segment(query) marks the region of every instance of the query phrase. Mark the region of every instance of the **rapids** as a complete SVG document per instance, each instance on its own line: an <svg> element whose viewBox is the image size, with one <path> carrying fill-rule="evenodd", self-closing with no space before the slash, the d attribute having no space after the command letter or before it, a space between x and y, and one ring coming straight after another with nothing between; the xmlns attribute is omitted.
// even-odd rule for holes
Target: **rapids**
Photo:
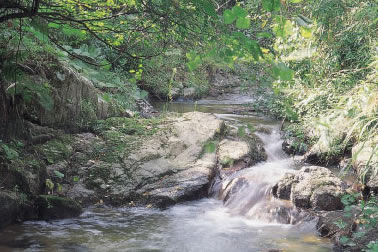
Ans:
<svg viewBox="0 0 378 252"><path fill-rule="evenodd" d="M210 197L201 200L182 203L165 210L142 208L89 208L78 218L50 221L30 221L8 227L0 232L0 252L74 251L81 252L124 251L211 252L283 251L312 252L332 251L332 245L329 240L317 236L314 221L302 221L302 216L287 202L271 198L269 194L271 187L287 170L295 168L293 161L281 151L279 123L253 113L238 115L232 113L237 105L199 105L182 103L165 107L166 111L185 112L196 110L215 114L236 126L249 124L271 128L272 134L257 133L264 143L268 159L251 167L241 170L222 180L215 181L211 189ZM237 182L236 190L229 190Z"/></svg>

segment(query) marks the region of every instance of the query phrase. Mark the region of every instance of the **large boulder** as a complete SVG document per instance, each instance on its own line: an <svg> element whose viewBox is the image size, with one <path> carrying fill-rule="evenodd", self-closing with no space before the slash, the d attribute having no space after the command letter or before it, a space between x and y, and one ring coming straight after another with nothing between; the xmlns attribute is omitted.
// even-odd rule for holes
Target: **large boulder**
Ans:
<svg viewBox="0 0 378 252"><path fill-rule="evenodd" d="M222 140L219 144L217 152L218 162L219 175L223 178L237 171L251 166L261 161L265 161L267 159L267 155L262 142L256 135L252 134L250 135L246 135L242 137L229 135L227 138Z"/></svg>
<svg viewBox="0 0 378 252"><path fill-rule="evenodd" d="M311 208L315 210L322 210L329 211L342 209L343 205L341 201L341 197L344 193L345 186L343 182L330 171L326 168L317 166L310 166L301 168L294 176L292 172L286 175L273 186L272 192L275 197L283 199L288 199L288 195L290 191L290 199L296 207L305 208Z"/></svg>
<svg viewBox="0 0 378 252"><path fill-rule="evenodd" d="M0 208L0 228L10 224L15 221L17 217L18 205L18 198L16 194L14 193L4 192L0 192L0 203L1 201Z"/></svg>
<svg viewBox="0 0 378 252"><path fill-rule="evenodd" d="M75 201L71 199L50 195L41 195L36 201L36 205L38 209L40 219L49 220L54 219L58 219L75 217L79 216L82 212L81 206Z"/></svg>
<svg viewBox="0 0 378 252"><path fill-rule="evenodd" d="M62 62L57 61L47 68L43 69L41 74L29 76L34 80L35 85L40 86L41 90L46 82L51 84L49 90L52 100L44 107L36 103L29 104L25 107L28 111L26 113L44 125L68 125L77 126L87 121L106 118L112 116L127 116L126 111L119 108L115 102L109 102L102 98L104 94L100 89L96 88L93 82L79 73L71 66ZM49 109L44 108L49 105Z"/></svg>
<svg viewBox="0 0 378 252"><path fill-rule="evenodd" d="M282 179L279 180L272 188L272 193L274 197L285 200L290 200L292 186L295 181L295 173L287 172Z"/></svg>
<svg viewBox="0 0 378 252"><path fill-rule="evenodd" d="M104 140L92 134L79 134L74 145L74 153L70 159L71 174L77 176L80 181L72 184L71 188L66 192L68 196L81 202L85 205L102 202L118 205L149 204L160 207L164 207L183 200L199 198L206 195L216 166L216 158L215 147L213 152L206 152L204 147L210 142L214 141L223 131L224 123L213 115L196 112L170 116L159 123L159 130L151 129L148 123L143 132L137 127L135 132L122 127L126 122L119 123L121 132L112 126L106 131L100 134L106 138ZM109 141L106 136L113 136ZM132 133L141 135L136 136Z"/></svg>

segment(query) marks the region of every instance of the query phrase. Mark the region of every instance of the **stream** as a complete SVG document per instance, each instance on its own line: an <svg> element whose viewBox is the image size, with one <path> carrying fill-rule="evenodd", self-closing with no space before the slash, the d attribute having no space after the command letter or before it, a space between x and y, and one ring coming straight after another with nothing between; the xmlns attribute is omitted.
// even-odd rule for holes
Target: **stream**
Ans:
<svg viewBox="0 0 378 252"><path fill-rule="evenodd" d="M292 160L282 151L279 130L280 123L252 112L245 113L243 106L234 104L205 104L181 103L174 103L169 105L157 104L160 111L186 112L197 111L215 114L236 127L249 124L255 127L263 126L271 129L272 134L257 133L264 143L268 158L266 162L262 162L232 174L229 180L241 179L248 181L237 192L233 194L223 203L225 197L221 183L212 187L211 197L200 200L182 203L165 210L142 208L89 208L78 218L50 221L29 221L8 227L0 232L0 252L21 251L73 251L77 252L102 251L156 251L221 252L226 251L239 252L278 251L319 252L332 251L331 241L319 237L316 232L314 221L296 221L298 214L291 207L289 202L272 199L268 193L271 187L287 170L295 168ZM289 222L298 224L283 224L282 218L290 218Z"/></svg>

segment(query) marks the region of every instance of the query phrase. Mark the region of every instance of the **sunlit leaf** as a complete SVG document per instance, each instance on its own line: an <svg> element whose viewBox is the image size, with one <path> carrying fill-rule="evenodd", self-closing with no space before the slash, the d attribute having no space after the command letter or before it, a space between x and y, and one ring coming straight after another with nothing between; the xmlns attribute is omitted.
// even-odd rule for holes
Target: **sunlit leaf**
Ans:
<svg viewBox="0 0 378 252"><path fill-rule="evenodd" d="M64 178L64 174L58 171L54 170L55 175L59 178Z"/></svg>
<svg viewBox="0 0 378 252"><path fill-rule="evenodd" d="M245 17L247 16L248 12L246 10L239 6L234 6L232 9L233 14L238 17L240 18Z"/></svg>
<svg viewBox="0 0 378 252"><path fill-rule="evenodd" d="M224 16L224 20L225 24L229 24L233 23L236 18L236 17L232 11L228 9L226 11L225 9L223 16Z"/></svg>
<svg viewBox="0 0 378 252"><path fill-rule="evenodd" d="M311 38L312 36L312 30L308 28L302 27L300 27L300 31L301 35L305 38Z"/></svg>
<svg viewBox="0 0 378 252"><path fill-rule="evenodd" d="M236 27L240 29L248 29L250 26L250 19L246 17L239 17L236 22Z"/></svg>

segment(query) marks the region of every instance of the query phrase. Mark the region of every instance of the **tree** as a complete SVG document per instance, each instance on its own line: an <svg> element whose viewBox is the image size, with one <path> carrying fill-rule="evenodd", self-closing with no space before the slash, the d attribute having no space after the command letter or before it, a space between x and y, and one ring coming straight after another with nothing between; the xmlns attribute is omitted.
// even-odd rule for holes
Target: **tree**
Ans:
<svg viewBox="0 0 378 252"><path fill-rule="evenodd" d="M217 18L214 5L209 0L191 0L184 3L174 0L159 1L155 0L110 0L106 1L94 0L51 0L6 0L0 4L0 23L15 19L28 18L45 27L44 32L48 33L49 39L63 49L60 40L60 30L67 34L75 35L82 40L94 39L115 51L119 54L134 58L148 58L162 53L172 40L198 37L210 34L212 25Z"/></svg>

